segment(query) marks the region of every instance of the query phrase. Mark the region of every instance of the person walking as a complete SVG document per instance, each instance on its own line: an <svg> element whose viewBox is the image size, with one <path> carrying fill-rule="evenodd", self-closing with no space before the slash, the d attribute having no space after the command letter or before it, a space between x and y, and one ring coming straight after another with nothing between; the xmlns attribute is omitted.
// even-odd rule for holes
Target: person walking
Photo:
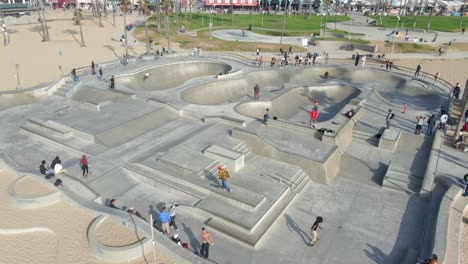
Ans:
<svg viewBox="0 0 468 264"><path fill-rule="evenodd" d="M416 70L414 76L415 77L419 77L420 72L422 68L422 67L421 63L419 63L416 68Z"/></svg>
<svg viewBox="0 0 468 264"><path fill-rule="evenodd" d="M327 53L325 53L325 58L324 62L327 66L328 65L329 59L329 54Z"/></svg>
<svg viewBox="0 0 468 264"><path fill-rule="evenodd" d="M164 233L169 236L171 232L170 231L169 225L171 218L167 210L167 207L163 207L162 210L159 215L159 220L161 224L161 228L163 232Z"/></svg>
<svg viewBox="0 0 468 264"><path fill-rule="evenodd" d="M323 223L323 218L320 216L318 216L313 224L311 228L311 240L309 244L309 246L313 246L319 241L317 231L317 229L321 229L323 228L319 225L322 223Z"/></svg>
<svg viewBox="0 0 468 264"><path fill-rule="evenodd" d="M416 116L417 123L416 127L415 132L416 135L420 135L420 133L422 129L424 121L427 118L423 116Z"/></svg>
<svg viewBox="0 0 468 264"><path fill-rule="evenodd" d="M364 67L365 67L366 62L367 58L367 55L363 55L361 61L361 66Z"/></svg>
<svg viewBox="0 0 468 264"><path fill-rule="evenodd" d="M434 114L432 114L430 118L429 118L427 122L428 126L428 127L426 131L427 136L428 135L432 135L434 127L435 127L436 122L436 118Z"/></svg>
<svg viewBox="0 0 468 264"><path fill-rule="evenodd" d="M438 72L436 72L434 76L435 85L436 84L438 84L438 80L440 77L440 73Z"/></svg>
<svg viewBox="0 0 468 264"><path fill-rule="evenodd" d="M468 173L466 174L465 174L463 179L465 186L465 188L463 196L466 197L468 196Z"/></svg>
<svg viewBox="0 0 468 264"><path fill-rule="evenodd" d="M209 255L209 247L211 243L211 246L214 246L214 242L210 233L203 227L202 230L201 239L200 256L203 258L208 259Z"/></svg>
<svg viewBox="0 0 468 264"><path fill-rule="evenodd" d="M178 230L178 227L175 221L176 215L176 207L179 206L178 204L174 203L172 203L169 209L170 221L169 226L175 227L173 228L176 230Z"/></svg>
<svg viewBox="0 0 468 264"><path fill-rule="evenodd" d="M258 84L257 83L254 87L254 100L258 100L259 98L259 93L260 89Z"/></svg>
<svg viewBox="0 0 468 264"><path fill-rule="evenodd" d="M95 64L93 60L91 63L91 69L92 75L95 75L96 73L95 68Z"/></svg>
<svg viewBox="0 0 468 264"><path fill-rule="evenodd" d="M71 72L72 78L74 82L78 82L79 80L79 79L76 73L76 69L74 67Z"/></svg>
<svg viewBox="0 0 468 264"><path fill-rule="evenodd" d="M361 57L359 53L360 52L358 52L355 57L355 61L354 65L357 66L359 65L359 62Z"/></svg>
<svg viewBox="0 0 468 264"><path fill-rule="evenodd" d="M80 166L82 170L82 174L83 178L84 176L88 176L89 174L89 165L88 161L86 157L86 155L82 155L82 157L80 161Z"/></svg>
<svg viewBox="0 0 468 264"><path fill-rule="evenodd" d="M460 84L457 82L452 91L453 98L459 99L459 96L461 91Z"/></svg>
<svg viewBox="0 0 468 264"><path fill-rule="evenodd" d="M387 113L386 120L386 129L390 129L391 122L392 118L393 120L395 116L394 112L393 114L391 109L389 109Z"/></svg>
<svg viewBox="0 0 468 264"><path fill-rule="evenodd" d="M113 75L110 80L110 89L115 89L115 82L114 75Z"/></svg>
<svg viewBox="0 0 468 264"><path fill-rule="evenodd" d="M99 72L98 70L99 73L98 78L101 82L103 79L103 73L102 68L99 68Z"/></svg>
<svg viewBox="0 0 468 264"><path fill-rule="evenodd" d="M223 168L222 164L221 166L220 164L218 167L218 177L221 181L221 184L224 189L229 192L232 192L232 189L228 186L227 181L229 177L230 177L228 172L227 169Z"/></svg>

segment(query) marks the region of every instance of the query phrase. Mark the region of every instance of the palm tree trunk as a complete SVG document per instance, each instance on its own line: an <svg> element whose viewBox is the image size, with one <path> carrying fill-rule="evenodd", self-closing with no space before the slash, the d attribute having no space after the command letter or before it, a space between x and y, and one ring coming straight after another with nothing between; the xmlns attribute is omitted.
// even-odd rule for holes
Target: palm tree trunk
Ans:
<svg viewBox="0 0 468 264"><path fill-rule="evenodd" d="M145 27L145 31L146 43L146 54L150 54L149 37L147 23L147 18L146 14L147 10L144 10Z"/></svg>
<svg viewBox="0 0 468 264"><path fill-rule="evenodd" d="M127 37L126 20L126 12L123 12L124 24L124 32L125 40L124 38L125 43L124 41L125 47L125 55L128 59L128 42Z"/></svg>
<svg viewBox="0 0 468 264"><path fill-rule="evenodd" d="M105 17L106 19L108 15L107 10L107 2L108 1L104 0L104 11Z"/></svg>
<svg viewBox="0 0 468 264"><path fill-rule="evenodd" d="M102 27L103 25L101 19L101 14L99 6L98 0L96 0L95 4L96 6L96 13L99 19L99 26Z"/></svg>
<svg viewBox="0 0 468 264"><path fill-rule="evenodd" d="M234 13L233 4L233 0L230 1L231 7L231 25L233 25L234 19Z"/></svg>
<svg viewBox="0 0 468 264"><path fill-rule="evenodd" d="M114 5L116 4L113 4L113 25L115 28L115 21L116 9Z"/></svg>
<svg viewBox="0 0 468 264"><path fill-rule="evenodd" d="M42 17L41 21L43 21L44 25L45 32L44 37L44 41L49 41L50 39L50 37L48 29L46 20L44 11L43 6L42 0L39 0L40 4L40 8L42 11Z"/></svg>
<svg viewBox="0 0 468 264"><path fill-rule="evenodd" d="M433 10L434 7L432 7L429 15L429 19L426 27L426 30L430 30L432 20Z"/></svg>
<svg viewBox="0 0 468 264"><path fill-rule="evenodd" d="M167 13L165 17L166 23L165 21L166 25L166 32L168 43L168 52L171 52L171 48L170 31L169 16Z"/></svg>
<svg viewBox="0 0 468 264"><path fill-rule="evenodd" d="M82 25L80 21L79 23L80 33L82 43L81 47L86 47L84 40L82 29Z"/></svg>
<svg viewBox="0 0 468 264"><path fill-rule="evenodd" d="M161 33L161 7L160 0L157 0L157 28L159 33Z"/></svg>
<svg viewBox="0 0 468 264"><path fill-rule="evenodd" d="M41 13L39 5L39 3L38 1L37 10L38 14L40 23L41 24L41 28L43 33L42 34L43 40L42 40L43 42L46 41L46 34L44 25L43 20L42 16L41 18Z"/></svg>

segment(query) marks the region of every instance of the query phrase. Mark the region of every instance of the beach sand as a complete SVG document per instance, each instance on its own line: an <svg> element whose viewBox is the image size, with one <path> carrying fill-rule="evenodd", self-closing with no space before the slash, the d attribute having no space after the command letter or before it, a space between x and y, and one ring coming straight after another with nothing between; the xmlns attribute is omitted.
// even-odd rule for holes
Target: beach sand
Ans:
<svg viewBox="0 0 468 264"><path fill-rule="evenodd" d="M36 180L34 180L31 176L27 176L23 178L16 184L14 189L16 193L17 194L23 197L32 197L40 195L48 194L53 192L53 190L47 186L43 184L41 184Z"/></svg>
<svg viewBox="0 0 468 264"><path fill-rule="evenodd" d="M42 264L46 263L77 264L102 264L106 262L96 258L88 244L87 231L93 217L83 209L63 200L48 206L37 209L22 209L14 206L8 197L8 187L15 179L12 175L0 170L0 214L3 218L0 222L0 229L17 229L38 227L52 232L35 232L10 235L0 235L0 263L11 264ZM101 232L113 232L100 237L105 244L123 246L127 242L133 243L137 240L132 235L133 230L106 220L101 226ZM17 188L23 190L23 194L30 193L28 188L35 188L43 184L31 178L20 183L20 185L30 185ZM146 263L152 263L152 252L146 252L147 256L142 256L134 261L126 262L123 258L122 262L135 264ZM157 262L170 264L175 262L157 252ZM48 187L38 187L47 191ZM33 195L38 195L37 190Z"/></svg>

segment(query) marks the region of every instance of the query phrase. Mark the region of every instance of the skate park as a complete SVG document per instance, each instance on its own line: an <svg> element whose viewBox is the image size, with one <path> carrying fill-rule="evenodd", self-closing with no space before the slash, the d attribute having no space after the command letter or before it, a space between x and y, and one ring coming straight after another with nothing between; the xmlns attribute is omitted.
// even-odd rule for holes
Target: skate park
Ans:
<svg viewBox="0 0 468 264"><path fill-rule="evenodd" d="M441 151L440 130L434 137L414 135L415 115L438 114L441 105L451 106L447 84L435 85L426 78L413 78L411 73L400 70L388 72L378 66L362 68L337 64L280 68L260 67L238 56L209 53L199 57L178 54L154 61L139 61L120 68L109 63L103 83L87 72L81 73L80 82L74 84L68 75L47 88L0 94L1 110L0 115L5 125L0 134L2 161L17 172L40 176L37 167L42 159L50 160L58 154L72 176L63 176L65 194L98 211L114 214L106 205L110 199L116 199L118 204L135 206L148 220L151 213L156 219L163 205L178 202L178 233L194 252L199 246L199 229L205 225L215 238L216 245L211 248L211 259L217 263L413 263L414 259L437 248L439 256L446 256L446 263L456 263L458 245L444 235L456 229L455 213L450 213L453 207L466 208L455 178L449 175L436 176L430 171L435 153ZM189 263L206 263L202 259L172 246L169 240L157 233L157 248L178 255ZM309 249L310 227L316 216L322 216L326 221L317 246ZM224 165L230 173L231 194L220 188L217 172L218 165ZM78 162L83 153L89 157L93 175L82 178ZM316 99L319 103L318 128L309 128L309 113ZM390 130L384 130L388 108L397 113ZM149 236L144 220L136 219L136 226ZM260 100L253 100L253 86L260 85ZM272 118L264 126L263 118L266 108L270 108ZM115 89L109 89L109 77L115 76ZM344 117L344 113L352 109L357 113L351 118ZM404 115L401 111L406 103L408 108ZM320 132L321 127L332 132ZM150 78L142 80L149 71ZM330 78L322 78L329 71Z"/></svg>

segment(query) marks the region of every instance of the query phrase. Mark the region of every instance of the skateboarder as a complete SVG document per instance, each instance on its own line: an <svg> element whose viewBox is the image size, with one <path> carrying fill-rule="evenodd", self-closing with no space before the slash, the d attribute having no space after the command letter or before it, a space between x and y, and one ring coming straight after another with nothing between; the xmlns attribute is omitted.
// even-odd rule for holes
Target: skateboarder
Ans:
<svg viewBox="0 0 468 264"><path fill-rule="evenodd" d="M314 128L316 127L317 122L316 120L318 116L318 112L315 107L310 111L310 114L309 127Z"/></svg>
<svg viewBox="0 0 468 264"><path fill-rule="evenodd" d="M389 109L386 117L386 129L389 129L390 128L391 120L394 119L395 115L396 114L393 114L391 109Z"/></svg>
<svg viewBox="0 0 468 264"><path fill-rule="evenodd" d="M113 75L110 80L110 89L115 89L115 82L114 75Z"/></svg>
<svg viewBox="0 0 468 264"><path fill-rule="evenodd" d="M257 83L254 87L254 100L258 100L259 98L259 93L260 89L258 84Z"/></svg>
<svg viewBox="0 0 468 264"><path fill-rule="evenodd" d="M313 246L319 241L317 233L317 229L320 228L322 231L322 227L319 225L323 222L323 218L320 216L318 216L313 224L311 228L311 237L312 237L310 242L309 245L310 246L312 247Z"/></svg>

